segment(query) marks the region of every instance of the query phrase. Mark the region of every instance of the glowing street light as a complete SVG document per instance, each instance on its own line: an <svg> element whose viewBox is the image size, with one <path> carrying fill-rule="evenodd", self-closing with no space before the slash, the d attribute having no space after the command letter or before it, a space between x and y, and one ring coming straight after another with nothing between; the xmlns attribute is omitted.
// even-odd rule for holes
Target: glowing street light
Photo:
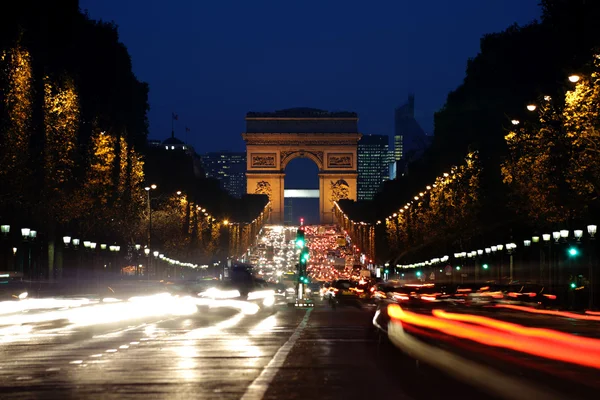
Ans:
<svg viewBox="0 0 600 400"><path fill-rule="evenodd" d="M516 119L512 119L514 120L511 120L511 123L516 126L517 125L521 124L520 123L520 121Z"/></svg>
<svg viewBox="0 0 600 400"><path fill-rule="evenodd" d="M537 107L535 104L530 104L526 106L527 110L531 111L535 111Z"/></svg>
<svg viewBox="0 0 600 400"><path fill-rule="evenodd" d="M575 74L568 76L569 81L573 83L577 83L580 79L580 76Z"/></svg>

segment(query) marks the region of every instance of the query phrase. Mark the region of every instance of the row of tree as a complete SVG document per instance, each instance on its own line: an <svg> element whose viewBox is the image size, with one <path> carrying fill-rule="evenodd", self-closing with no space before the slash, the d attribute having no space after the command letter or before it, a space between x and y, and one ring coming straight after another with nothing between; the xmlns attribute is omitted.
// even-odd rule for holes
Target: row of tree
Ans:
<svg viewBox="0 0 600 400"><path fill-rule="evenodd" d="M233 199L220 189L218 183L204 178L197 155L189 151L168 151L147 146L148 85L138 80L134 74L127 48L120 42L115 24L92 20L80 11L78 1L44 2L25 0L15 3L9 12L0 13L0 223L11 225L13 238L19 238L20 228L28 227L38 232L37 242L47 248L40 263L50 267L37 269L52 277L54 265L62 261L62 235L69 235L102 243L119 243L124 253L128 244L147 244L149 233L149 210L153 210L152 246L178 259L199 262L226 252L227 238L222 237L223 220L245 221L251 224L263 211L268 201L264 196L249 196L241 200ZM159 189L149 194L143 188L156 183Z"/></svg>
<svg viewBox="0 0 600 400"><path fill-rule="evenodd" d="M49 244L48 262L53 265L54 245L63 234L73 232L102 240L124 240L137 228L140 210L143 205L143 164L141 153L147 135L148 85L137 80L132 71L130 57L124 45L119 42L115 25L91 20L80 12L77 1L43 2L22 1L15 5L17 9L10 13L2 13L0 37L0 139L2 143L0 154L0 216L3 222L18 228L26 226L37 230Z"/></svg>
<svg viewBox="0 0 600 400"><path fill-rule="evenodd" d="M589 75L581 76L573 89L567 92L566 96L556 99L549 96L541 96L536 104L531 104L530 108L536 107L535 117L520 121L515 120L515 129L510 130L505 137L508 145L508 155L501 169L504 181L510 188L510 204L517 212L530 220L533 225L541 228L550 227L554 224L576 228L575 224L580 224L598 217L600 208L599 200L600 186L600 57L595 55L592 65L593 69Z"/></svg>
<svg viewBox="0 0 600 400"><path fill-rule="evenodd" d="M600 18L600 3L582 0L541 0L542 19L523 26L512 26L502 32L485 35L481 40L480 54L468 61L464 82L449 94L445 106L434 115L435 135L431 146L420 159L410 164L408 174L385 184L373 203L359 203L342 207L353 221L382 221L396 213L396 217L378 225L377 231L378 258L380 262L400 257L403 263L425 260L450 248L475 248L484 243L502 242L523 234L553 228L581 228L584 221L597 222L600 216L598 204L597 131L599 125L597 109L595 54L600 43L600 26L591 22ZM465 154L477 154L477 171L473 185L450 189L441 197L425 189L453 165L462 165ZM582 78L576 86L566 78L575 73ZM470 201L453 201L456 193ZM399 210L412 201L410 209L401 214ZM526 105L536 105L536 112L527 111Z"/></svg>

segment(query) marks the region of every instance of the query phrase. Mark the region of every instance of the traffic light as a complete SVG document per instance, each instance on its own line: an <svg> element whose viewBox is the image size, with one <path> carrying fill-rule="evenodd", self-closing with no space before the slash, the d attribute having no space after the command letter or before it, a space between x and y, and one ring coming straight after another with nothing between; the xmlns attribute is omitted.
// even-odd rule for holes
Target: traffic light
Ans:
<svg viewBox="0 0 600 400"><path fill-rule="evenodd" d="M384 272L385 274L389 274L389 269L385 269Z"/></svg>
<svg viewBox="0 0 600 400"><path fill-rule="evenodd" d="M571 282L570 284L570 288L575 289L577 286L578 285L574 282Z"/></svg>
<svg viewBox="0 0 600 400"><path fill-rule="evenodd" d="M571 247L568 249L568 253L570 257L574 257L578 255L579 254L579 250L575 247Z"/></svg>
<svg viewBox="0 0 600 400"><path fill-rule="evenodd" d="M301 252L300 255L300 263L306 265L306 264L308 261L310 256L309 255L309 249L306 247L304 247Z"/></svg>
<svg viewBox="0 0 600 400"><path fill-rule="evenodd" d="M457 266L456 269L458 271L462 268L459 266Z"/></svg>
<svg viewBox="0 0 600 400"><path fill-rule="evenodd" d="M421 271L417 271L416 274L417 277L420 277L421 275Z"/></svg>
<svg viewBox="0 0 600 400"><path fill-rule="evenodd" d="M298 229L297 233L296 242L296 247L300 248L301 249L305 247L305 234L303 230L302 229Z"/></svg>
<svg viewBox="0 0 600 400"><path fill-rule="evenodd" d="M483 264L482 267L484 269L488 269L489 267L489 265L487 264Z"/></svg>

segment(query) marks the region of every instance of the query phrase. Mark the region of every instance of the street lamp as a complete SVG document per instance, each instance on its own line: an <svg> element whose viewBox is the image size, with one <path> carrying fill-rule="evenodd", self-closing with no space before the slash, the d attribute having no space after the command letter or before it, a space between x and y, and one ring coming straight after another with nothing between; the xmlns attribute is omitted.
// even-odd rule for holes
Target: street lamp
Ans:
<svg viewBox="0 0 600 400"><path fill-rule="evenodd" d="M565 242L566 240L569 236L569 230L560 230L560 236Z"/></svg>
<svg viewBox="0 0 600 400"><path fill-rule="evenodd" d="M512 119L514 120L511 120L511 123L516 126L517 125L519 125L520 121L516 119Z"/></svg>
<svg viewBox="0 0 600 400"><path fill-rule="evenodd" d="M569 81L573 83L577 83L580 79L580 76L575 74L568 76Z"/></svg>
<svg viewBox="0 0 600 400"><path fill-rule="evenodd" d="M145 255L148 256L151 250L149 248L145 248L144 251Z"/></svg>
<svg viewBox="0 0 600 400"><path fill-rule="evenodd" d="M527 110L531 111L535 111L537 107L536 106L535 104L531 104L527 105Z"/></svg>
<svg viewBox="0 0 600 400"><path fill-rule="evenodd" d="M151 200L150 191L152 190L156 190L157 186L156 184L151 184L150 186L146 186L145 189L147 193L147 198L148 208L149 218L148 233L147 244L148 248L151 248L151 243L152 221L152 217Z"/></svg>
<svg viewBox="0 0 600 400"><path fill-rule="evenodd" d="M552 234L552 236L556 243L560 240L561 234L559 231L554 231Z"/></svg>
<svg viewBox="0 0 600 400"><path fill-rule="evenodd" d="M0 228L1 231L4 236L8 235L10 231L10 225L1 225Z"/></svg>
<svg viewBox="0 0 600 400"><path fill-rule="evenodd" d="M141 245L139 244L135 244L135 248L137 252L138 251L141 249Z"/></svg>
<svg viewBox="0 0 600 400"><path fill-rule="evenodd" d="M591 238L594 238L597 231L597 226L595 225L588 225L587 228L589 235L590 233Z"/></svg>
<svg viewBox="0 0 600 400"><path fill-rule="evenodd" d="M532 242L530 241L532 240L524 240L524 246L526 247L530 247Z"/></svg>
<svg viewBox="0 0 600 400"><path fill-rule="evenodd" d="M30 233L30 229L28 228L22 228L21 231L21 233L24 239L27 239L29 237Z"/></svg>
<svg viewBox="0 0 600 400"><path fill-rule="evenodd" d="M69 245L71 241L71 237L69 236L63 236L63 242L67 248L68 246Z"/></svg>
<svg viewBox="0 0 600 400"><path fill-rule="evenodd" d="M80 239L76 238L74 238L73 240L72 238L72 243L76 248L78 247L80 243Z"/></svg>

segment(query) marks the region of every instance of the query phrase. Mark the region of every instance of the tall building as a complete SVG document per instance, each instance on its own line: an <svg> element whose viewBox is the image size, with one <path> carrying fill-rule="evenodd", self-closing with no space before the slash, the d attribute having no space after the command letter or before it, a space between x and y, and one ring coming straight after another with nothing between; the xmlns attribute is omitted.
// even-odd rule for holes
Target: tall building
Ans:
<svg viewBox="0 0 600 400"><path fill-rule="evenodd" d="M201 156L204 169L208 178L213 178L219 180L221 187L232 196L236 198L241 198L246 192L246 153L240 152L233 152L223 151L221 152L209 152Z"/></svg>
<svg viewBox="0 0 600 400"><path fill-rule="evenodd" d="M414 115L415 107L415 98L412 93L408 98L408 102L402 106L395 109L394 148L394 161L401 161L405 164L421 156L423 152L428 146L430 142L430 137L425 133L416 120Z"/></svg>
<svg viewBox="0 0 600 400"><path fill-rule="evenodd" d="M363 135L361 139L358 143L358 169L357 194L358 200L372 200L375 195L379 190L382 183L389 178L389 158L388 154L389 140L389 136L385 135Z"/></svg>

